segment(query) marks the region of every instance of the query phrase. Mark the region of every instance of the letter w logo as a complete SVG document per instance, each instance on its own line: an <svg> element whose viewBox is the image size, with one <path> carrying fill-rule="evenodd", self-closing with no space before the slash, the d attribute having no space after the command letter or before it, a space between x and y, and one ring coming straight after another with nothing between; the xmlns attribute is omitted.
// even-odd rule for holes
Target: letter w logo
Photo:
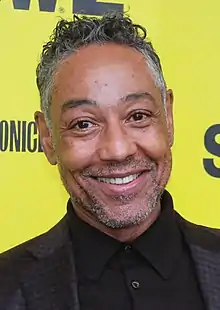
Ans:
<svg viewBox="0 0 220 310"><path fill-rule="evenodd" d="M38 0L39 4L39 7L40 11L51 12L55 12L56 4L57 0ZM14 9L27 10L29 10L30 6L30 1L32 0L13 0L13 3Z"/></svg>
<svg viewBox="0 0 220 310"><path fill-rule="evenodd" d="M113 3L109 3L97 2L97 0L72 0L73 6L73 12L77 14L84 13L82 14L95 15L101 15L107 11L111 10L112 11L114 10L119 11L123 11L123 4ZM55 11L57 0L38 0L39 4L39 7L40 11L49 12L55 12ZM30 6L30 1L32 0L13 0L13 3L14 9L27 10L29 10Z"/></svg>

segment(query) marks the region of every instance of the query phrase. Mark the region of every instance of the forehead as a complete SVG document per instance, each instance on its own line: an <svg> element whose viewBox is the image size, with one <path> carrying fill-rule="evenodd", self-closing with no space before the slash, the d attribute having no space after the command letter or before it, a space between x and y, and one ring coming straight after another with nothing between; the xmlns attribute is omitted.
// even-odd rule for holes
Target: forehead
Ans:
<svg viewBox="0 0 220 310"><path fill-rule="evenodd" d="M84 98L101 102L105 101L106 104L111 104L121 98L126 96L130 93L143 92L147 91L154 97L160 97L160 92L156 86L152 73L147 64L146 60L142 54L131 47L109 43L101 45L95 44L80 49L62 62L59 67L55 77L54 91L52 97L52 103L61 104L69 100L76 98Z"/></svg>

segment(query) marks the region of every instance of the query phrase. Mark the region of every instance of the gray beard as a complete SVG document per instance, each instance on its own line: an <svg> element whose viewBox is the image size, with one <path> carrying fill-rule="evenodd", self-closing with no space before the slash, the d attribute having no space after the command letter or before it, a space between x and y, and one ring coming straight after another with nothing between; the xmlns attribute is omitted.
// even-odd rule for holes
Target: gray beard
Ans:
<svg viewBox="0 0 220 310"><path fill-rule="evenodd" d="M163 192L164 191L158 188L154 190L147 203L147 207L139 211L133 216L122 219L109 218L104 209L96 200L94 196L90 204L87 202L80 199L72 195L70 197L74 208L79 208L83 209L99 222L109 228L115 229L119 229L126 228L140 224L149 218L153 211L155 211L159 204ZM123 196L118 196L116 199L122 203L121 210L121 212L125 212L126 207L125 202L127 205L129 208L128 202L131 201L131 198Z"/></svg>
<svg viewBox="0 0 220 310"><path fill-rule="evenodd" d="M112 216L108 216L108 214L105 210L108 206L103 206L96 198L91 190L87 193L82 187L82 191L86 194L86 198L81 198L75 197L69 188L67 183L63 177L62 169L62 165L58 162L58 166L60 174L61 179L64 186L69 194L74 208L84 210L100 223L101 223L107 227L115 229L124 228L130 227L141 223L148 219L154 210L158 207L162 193L163 193L164 189L156 183L154 179L153 189L151 193L148 193L149 196L147 201L145 203L140 201L140 207L139 211L135 212L130 216L125 215L130 213L126 211L126 207L129 211L129 201L130 203L130 208L132 205L132 201L134 197L122 195L114 198L116 201L120 203L119 207L122 214L125 214L124 218L117 219L117 217Z"/></svg>

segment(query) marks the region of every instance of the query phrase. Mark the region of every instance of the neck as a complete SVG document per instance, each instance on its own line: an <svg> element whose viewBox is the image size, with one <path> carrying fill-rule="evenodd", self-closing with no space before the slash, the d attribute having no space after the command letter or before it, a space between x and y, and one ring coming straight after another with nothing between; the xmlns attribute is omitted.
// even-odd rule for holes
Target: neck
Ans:
<svg viewBox="0 0 220 310"><path fill-rule="evenodd" d="M119 240L120 242L127 243L131 243L141 235L155 222L159 215L161 209L159 203L158 206L151 212L149 216L146 220L139 224L130 226L125 228L110 228L99 222L91 215L85 211L81 209L75 207L75 211L77 215L80 219L104 233L115 239Z"/></svg>

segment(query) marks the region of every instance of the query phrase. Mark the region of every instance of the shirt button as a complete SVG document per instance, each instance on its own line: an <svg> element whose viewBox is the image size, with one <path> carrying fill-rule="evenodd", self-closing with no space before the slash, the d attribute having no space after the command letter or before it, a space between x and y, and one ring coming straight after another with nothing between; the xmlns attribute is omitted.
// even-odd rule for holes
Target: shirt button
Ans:
<svg viewBox="0 0 220 310"><path fill-rule="evenodd" d="M131 285L134 289L138 289L140 287L140 283L137 281L132 281Z"/></svg>
<svg viewBox="0 0 220 310"><path fill-rule="evenodd" d="M125 245L124 249L126 253L127 252L130 252L132 247L131 245Z"/></svg>

